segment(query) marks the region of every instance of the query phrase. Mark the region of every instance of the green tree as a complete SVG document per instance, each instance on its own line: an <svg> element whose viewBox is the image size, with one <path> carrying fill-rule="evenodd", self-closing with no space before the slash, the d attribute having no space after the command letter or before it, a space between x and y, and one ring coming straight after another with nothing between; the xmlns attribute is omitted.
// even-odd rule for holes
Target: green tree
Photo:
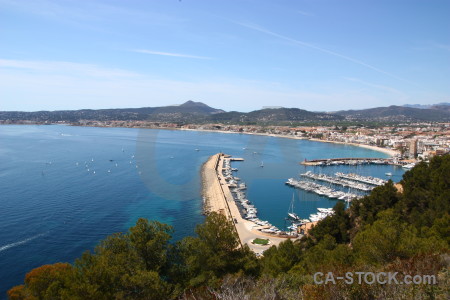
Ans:
<svg viewBox="0 0 450 300"><path fill-rule="evenodd" d="M216 213L211 213L206 219L204 223L197 226L196 231L198 237L189 237L182 240L179 244L180 253L184 259L187 277L189 280L188 284L191 286L198 286L207 283L215 287L219 283L219 279L227 274L239 273L257 275L259 272L259 265L255 256L246 245L240 246L239 238L234 227L234 224L223 215Z"/></svg>
<svg viewBox="0 0 450 300"><path fill-rule="evenodd" d="M445 248L445 244L442 240L438 240L433 238L421 238L418 233L418 230L413 226L402 221L395 215L394 211L391 209L380 213L378 220L371 225L367 225L362 231L357 234L352 242L352 245L356 255L362 264L382 265L390 262L396 259L405 259L417 254L439 251Z"/></svg>

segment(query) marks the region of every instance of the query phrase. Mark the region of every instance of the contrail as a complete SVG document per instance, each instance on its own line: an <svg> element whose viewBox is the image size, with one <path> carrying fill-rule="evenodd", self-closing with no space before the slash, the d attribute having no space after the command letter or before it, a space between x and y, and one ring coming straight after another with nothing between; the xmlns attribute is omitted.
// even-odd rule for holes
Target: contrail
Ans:
<svg viewBox="0 0 450 300"><path fill-rule="evenodd" d="M408 81L395 75L380 69L364 62L347 56L336 52L319 47L309 43L304 42L282 35L268 30L259 26L245 23L235 22L235 23L253 30L261 32L281 39L300 45L326 53L346 60L360 65L380 73L391 77L404 82L408 82Z"/></svg>

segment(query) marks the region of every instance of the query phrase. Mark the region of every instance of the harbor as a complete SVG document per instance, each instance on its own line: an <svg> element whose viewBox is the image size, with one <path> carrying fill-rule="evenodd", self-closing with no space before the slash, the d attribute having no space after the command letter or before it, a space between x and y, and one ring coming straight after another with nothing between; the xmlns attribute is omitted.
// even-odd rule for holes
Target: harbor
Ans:
<svg viewBox="0 0 450 300"><path fill-rule="evenodd" d="M335 175L338 177L351 180L373 185L378 186L384 185L388 181L382 179L370 176L364 176L353 173L347 173L337 172Z"/></svg>
<svg viewBox="0 0 450 300"><path fill-rule="evenodd" d="M348 165L371 165L369 164L378 165L401 165L393 158L331 158L327 159L320 159L308 160L306 159L299 164L309 166L325 166Z"/></svg>
<svg viewBox="0 0 450 300"><path fill-rule="evenodd" d="M366 192L367 192L371 191L374 187L375 186L370 186L364 183L359 183L352 180L346 179L342 177L336 177L330 176L323 174L316 174L310 171L307 172L299 175L301 175L301 176L315 180L322 181L334 184L343 186L344 187L348 187Z"/></svg>
<svg viewBox="0 0 450 300"><path fill-rule="evenodd" d="M331 199L343 200L347 202L351 202L354 199L360 198L361 196L354 193L339 191L324 185L318 184L314 182L301 180L297 180L293 178L289 178L285 183L286 185L303 190L314 193L318 195L327 197Z"/></svg>
<svg viewBox="0 0 450 300"><path fill-rule="evenodd" d="M215 212L225 215L234 224L240 240L241 245L247 244L259 257L268 246L252 243L256 239L269 239L268 245L277 245L281 242L287 239L297 239L299 235L296 230L288 231L283 231L272 225L268 221L260 220L257 216L257 209L246 197L245 193L246 187L245 183L239 181L233 174L237 169L231 167L231 161L243 161L243 159L232 158L228 155L222 153L218 153L210 157L204 164L202 168L202 178L203 210L205 215Z"/></svg>

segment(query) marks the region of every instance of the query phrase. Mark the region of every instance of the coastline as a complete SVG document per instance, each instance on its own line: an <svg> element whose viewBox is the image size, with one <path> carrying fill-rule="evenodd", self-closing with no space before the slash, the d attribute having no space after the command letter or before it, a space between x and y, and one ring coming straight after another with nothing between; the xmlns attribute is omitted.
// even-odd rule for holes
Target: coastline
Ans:
<svg viewBox="0 0 450 300"><path fill-rule="evenodd" d="M263 133L240 132L220 130L199 129L179 128L163 128L141 127L135 127L113 126L89 126L66 124L50 124L53 125L74 126L79 127L87 127L110 128L123 128L146 129L169 130L189 131L204 132L220 133L229 134L239 134L254 135L293 139L300 140L306 140L318 142L338 144L345 145L349 145L368 149L380 152L387 154L392 157L401 153L396 150L384 148L379 147L370 145L354 143L350 143L337 141L324 140L320 139L300 137L288 135L284 135ZM0 124L0 125L39 125L48 126L48 124Z"/></svg>
<svg viewBox="0 0 450 300"><path fill-rule="evenodd" d="M375 146L363 144L353 143L349 143L337 141L323 140L319 139L299 137L293 136L273 134L261 133L238 132L219 130L214 130L194 129L176 128L168 130L194 131L203 132L211 132L231 134L240 134L253 135L266 136L280 138L285 138L299 140L305 140L317 142L329 143L336 144L347 145L364 148L380 152L387 154L392 157L401 154L397 151L392 149L383 148Z"/></svg>

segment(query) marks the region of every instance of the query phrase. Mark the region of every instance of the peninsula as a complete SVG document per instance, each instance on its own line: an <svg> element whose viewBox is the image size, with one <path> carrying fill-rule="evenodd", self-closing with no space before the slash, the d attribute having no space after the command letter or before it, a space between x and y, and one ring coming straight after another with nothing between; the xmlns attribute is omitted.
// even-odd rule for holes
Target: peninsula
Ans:
<svg viewBox="0 0 450 300"><path fill-rule="evenodd" d="M267 246L257 244L252 242L256 239L260 239L269 240L269 245L277 245L281 242L287 239L296 239L300 235L285 235L264 233L258 230L268 226L261 226L243 218L230 190L230 184L227 182L223 173L225 161L229 161L231 159L229 155L218 153L210 157L204 164L202 168L202 191L204 203L204 213L208 214L212 212L216 212L225 215L229 220L233 222L239 237L241 245L247 244L255 253L260 254L267 249Z"/></svg>

